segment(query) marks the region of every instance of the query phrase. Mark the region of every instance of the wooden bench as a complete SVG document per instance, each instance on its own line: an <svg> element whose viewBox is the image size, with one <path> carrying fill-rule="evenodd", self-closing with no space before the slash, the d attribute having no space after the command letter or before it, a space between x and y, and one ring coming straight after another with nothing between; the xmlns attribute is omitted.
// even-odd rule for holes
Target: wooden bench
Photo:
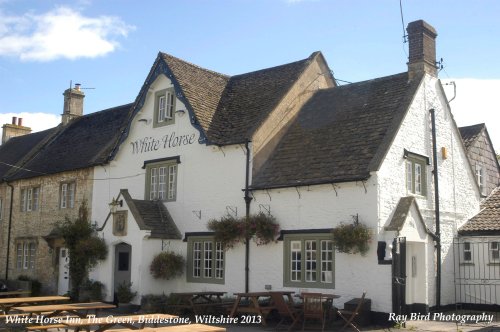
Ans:
<svg viewBox="0 0 500 332"><path fill-rule="evenodd" d="M65 331L68 331L68 326L67 326L63 324L52 324L50 325L29 326L25 328L28 331L46 331L50 329L65 329Z"/></svg>

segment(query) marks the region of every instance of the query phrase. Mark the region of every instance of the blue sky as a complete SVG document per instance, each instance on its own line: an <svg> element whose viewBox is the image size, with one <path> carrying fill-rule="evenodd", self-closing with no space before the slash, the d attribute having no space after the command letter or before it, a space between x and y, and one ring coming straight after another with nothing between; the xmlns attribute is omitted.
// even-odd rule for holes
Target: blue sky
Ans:
<svg viewBox="0 0 500 332"><path fill-rule="evenodd" d="M62 93L71 80L91 89L86 90L85 109L87 113L127 103L134 100L158 52L163 51L209 69L231 75L265 68L305 58L315 51L322 51L337 79L354 82L406 71L407 46L404 42L399 0L358 1L315 0L161 1L111 0L102 1L82 0L66 1L0 0L0 120L7 123L12 115L22 116L26 125L38 130L57 124L62 110ZM404 24L423 18L437 29L437 56L444 59L444 69L439 74L442 79L457 81L457 98L451 105L459 125L486 122L495 145L500 149L497 95L500 88L499 1L452 1L402 0Z"/></svg>

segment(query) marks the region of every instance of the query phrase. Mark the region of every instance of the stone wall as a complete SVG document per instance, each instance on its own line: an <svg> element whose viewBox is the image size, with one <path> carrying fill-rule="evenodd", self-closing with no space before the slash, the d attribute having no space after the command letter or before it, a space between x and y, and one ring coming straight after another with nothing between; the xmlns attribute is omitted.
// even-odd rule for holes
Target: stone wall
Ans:
<svg viewBox="0 0 500 332"><path fill-rule="evenodd" d="M10 249L8 273L9 279L16 279L20 274L39 280L42 284L42 292L54 295L57 291L58 269L58 247L51 248L45 238L53 229L55 223L66 218L74 219L78 214L78 208L85 199L89 204L92 200L92 168L20 180L13 182L14 190L10 243ZM31 269L17 268L16 264L17 260L16 243L25 240L36 243L35 268ZM40 187L38 210L21 212L21 189L35 187ZM76 184L74 208L60 209L60 183L74 181ZM2 221L1 225L0 274L5 277L8 224L8 219ZM0 195L10 196L10 188L5 184L1 184Z"/></svg>

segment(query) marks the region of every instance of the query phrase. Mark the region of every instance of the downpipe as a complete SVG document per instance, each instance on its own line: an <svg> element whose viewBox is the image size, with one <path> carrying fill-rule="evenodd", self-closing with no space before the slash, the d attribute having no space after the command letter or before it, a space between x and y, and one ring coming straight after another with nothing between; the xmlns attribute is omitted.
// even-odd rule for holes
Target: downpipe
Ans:
<svg viewBox="0 0 500 332"><path fill-rule="evenodd" d="M435 230L436 238L436 303L436 308L439 309L441 305L441 251L440 228L440 215L439 182L438 171L437 152L436 131L435 112L434 108L429 110L431 117L432 133L433 147L432 145L433 153L433 173L435 189L434 195L435 201L435 214L436 232Z"/></svg>

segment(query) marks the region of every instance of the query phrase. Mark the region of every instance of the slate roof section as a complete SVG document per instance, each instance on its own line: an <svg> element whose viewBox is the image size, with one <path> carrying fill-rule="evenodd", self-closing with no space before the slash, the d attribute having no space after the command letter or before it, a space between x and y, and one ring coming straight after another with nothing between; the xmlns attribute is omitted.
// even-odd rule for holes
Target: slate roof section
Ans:
<svg viewBox="0 0 500 332"><path fill-rule="evenodd" d="M46 130L22 136L11 138L7 142L0 146L0 179L4 179L10 171L11 172L17 169L11 165L16 165L20 162L39 144L56 131L56 128Z"/></svg>
<svg viewBox="0 0 500 332"><path fill-rule="evenodd" d="M500 187L497 187L485 200L481 205L481 209L479 213L472 218L458 230L459 235L500 235Z"/></svg>
<svg viewBox="0 0 500 332"><path fill-rule="evenodd" d="M80 169L102 164L108 162L110 154L126 125L132 104L125 105L89 114L75 119L65 126L59 126L57 132L46 142L36 149L36 153L25 162L21 164L22 168L13 171L8 174L8 180L13 180ZM28 140L34 139L38 133L22 136ZM30 172L25 169L34 170Z"/></svg>
<svg viewBox="0 0 500 332"><path fill-rule="evenodd" d="M365 180L369 177L370 172L378 169L394 138L419 86L423 76L418 76L410 81L406 72L400 74L317 91L295 117L271 156L253 178L252 189L266 189L292 186Z"/></svg>
<svg viewBox="0 0 500 332"><path fill-rule="evenodd" d="M461 127L459 129L462 139L466 148L467 148L468 150L471 145L481 133L484 128L485 128L485 123L482 123L478 124L469 126Z"/></svg>
<svg viewBox="0 0 500 332"><path fill-rule="evenodd" d="M121 189L120 194L124 198L138 225L141 230L151 230L151 238L172 239L181 239L182 237L180 232L163 202L158 200L144 200L132 199L127 189Z"/></svg>
<svg viewBox="0 0 500 332"><path fill-rule="evenodd" d="M180 86L195 115L210 143L219 145L236 144L244 142L252 136L253 132L267 115L274 109L307 67L320 52L315 52L308 58L287 64L234 76L228 76L205 69L165 53L160 53L161 58L166 62Z"/></svg>

